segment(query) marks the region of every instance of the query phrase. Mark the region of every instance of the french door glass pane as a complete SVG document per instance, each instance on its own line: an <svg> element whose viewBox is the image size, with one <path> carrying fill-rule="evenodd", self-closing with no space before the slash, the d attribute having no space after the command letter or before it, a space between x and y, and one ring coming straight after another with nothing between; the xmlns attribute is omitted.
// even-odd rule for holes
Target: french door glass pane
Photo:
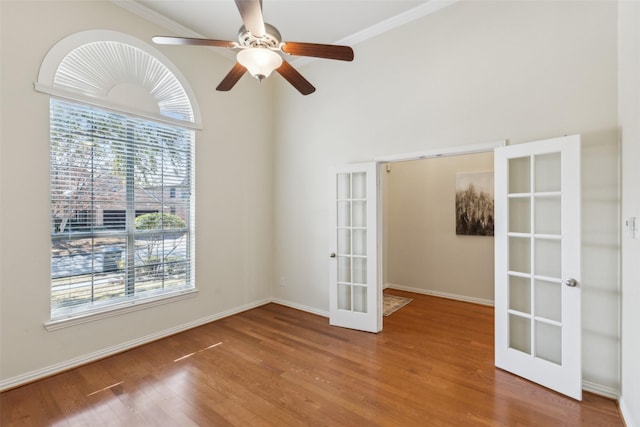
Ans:
<svg viewBox="0 0 640 427"><path fill-rule="evenodd" d="M338 253L344 255L349 255L351 252L351 230L347 229L338 229L337 232L338 237L337 240L337 245Z"/></svg>
<svg viewBox="0 0 640 427"><path fill-rule="evenodd" d="M535 233L540 234L544 234L561 235L561 200L559 196L557 197L535 197Z"/></svg>
<svg viewBox="0 0 640 427"><path fill-rule="evenodd" d="M515 315L509 313L509 347L531 355L531 320L528 318Z"/></svg>
<svg viewBox="0 0 640 427"><path fill-rule="evenodd" d="M559 322L561 321L561 312L562 294L561 283L549 282L548 281L536 280L535 283L535 315L538 317Z"/></svg>
<svg viewBox="0 0 640 427"><path fill-rule="evenodd" d="M364 199L367 197L366 190L366 173L362 172L360 173L355 173L352 175L353 185L353 194L352 199Z"/></svg>
<svg viewBox="0 0 640 427"><path fill-rule="evenodd" d="M351 285L339 284L338 283L337 301L338 309L343 310L352 310Z"/></svg>
<svg viewBox="0 0 640 427"><path fill-rule="evenodd" d="M366 214L366 201L352 201L353 211L353 227L367 227Z"/></svg>
<svg viewBox="0 0 640 427"><path fill-rule="evenodd" d="M358 230L353 230L353 254L363 256L367 254L367 241L366 230L356 229Z"/></svg>
<svg viewBox="0 0 640 427"><path fill-rule="evenodd" d="M526 233L531 233L531 215L530 198L509 198L509 232Z"/></svg>
<svg viewBox="0 0 640 427"><path fill-rule="evenodd" d="M349 283L351 282L351 258L349 257L339 256L337 260L338 260L338 282L342 282Z"/></svg>
<svg viewBox="0 0 640 427"><path fill-rule="evenodd" d="M531 314L531 279L517 276L509 276L509 309L519 311L524 313Z"/></svg>
<svg viewBox="0 0 640 427"><path fill-rule="evenodd" d="M351 227L351 206L350 202L346 201L339 201L337 204L337 225L340 227Z"/></svg>
<svg viewBox="0 0 640 427"><path fill-rule="evenodd" d="M343 200L351 198L351 181L349 173L341 173L343 174L338 174L337 179L337 196L338 200Z"/></svg>
<svg viewBox="0 0 640 427"><path fill-rule="evenodd" d="M553 153L535 156L535 192L558 192L561 188L561 177L560 173L561 169L561 156L559 152L557 153Z"/></svg>
<svg viewBox="0 0 640 427"><path fill-rule="evenodd" d="M531 273L531 251L530 238L518 237L509 237L509 270L522 273Z"/></svg>
<svg viewBox="0 0 640 427"><path fill-rule="evenodd" d="M562 361L562 332L561 327L541 322L536 322L536 341L535 339L536 351L535 356L556 364L561 365Z"/></svg>
<svg viewBox="0 0 640 427"><path fill-rule="evenodd" d="M366 258L353 258L353 283L363 284L367 284L367 262Z"/></svg>
<svg viewBox="0 0 640 427"><path fill-rule="evenodd" d="M363 313L367 313L367 288L360 286L353 286L353 310L357 312Z"/></svg>
<svg viewBox="0 0 640 427"><path fill-rule="evenodd" d="M561 278L561 244L560 240L536 239L535 242L535 274L550 277L557 278Z"/></svg>
<svg viewBox="0 0 640 427"><path fill-rule="evenodd" d="M530 173L531 175L530 157L522 157L518 158L509 159L509 194L520 193L527 193L531 192L531 180Z"/></svg>

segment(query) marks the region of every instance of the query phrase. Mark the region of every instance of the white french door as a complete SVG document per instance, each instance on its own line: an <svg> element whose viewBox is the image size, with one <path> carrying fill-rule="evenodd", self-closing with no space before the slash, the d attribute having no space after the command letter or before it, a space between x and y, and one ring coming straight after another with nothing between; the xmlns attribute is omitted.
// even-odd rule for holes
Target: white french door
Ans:
<svg viewBox="0 0 640 427"><path fill-rule="evenodd" d="M382 328L382 306L378 269L378 207L377 186L378 176L376 163L361 163L335 167L330 170L329 194L330 204L330 324L338 326L378 333Z"/></svg>
<svg viewBox="0 0 640 427"><path fill-rule="evenodd" d="M495 152L495 363L497 367L511 372L578 400L582 398L581 332L580 197L580 136L574 135L560 138L498 148Z"/></svg>

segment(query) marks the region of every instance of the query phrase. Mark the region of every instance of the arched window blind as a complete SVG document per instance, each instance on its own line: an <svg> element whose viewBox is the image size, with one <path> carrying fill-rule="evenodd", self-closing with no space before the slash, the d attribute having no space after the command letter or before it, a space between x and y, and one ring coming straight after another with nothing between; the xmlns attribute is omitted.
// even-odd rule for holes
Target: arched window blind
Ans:
<svg viewBox="0 0 640 427"><path fill-rule="evenodd" d="M163 95L158 110L172 119L194 119L186 93L171 71L142 51L108 40L74 48L61 62L54 80L69 90L70 97L53 95L50 100L50 207L51 231L51 321L105 312L121 307L178 295L194 289L194 181L194 131L174 120L153 120L153 115L145 116L100 106L105 89L95 93L96 103L84 102L76 96L79 88L101 85L105 88L136 84L146 90L153 99L159 99L152 92L159 85L140 85L139 76L159 80L175 97ZM114 57L108 60L87 61L80 67L70 66L88 59L87 55L104 55L106 49ZM87 69L96 66L94 75ZM109 63L118 64L110 69Z"/></svg>

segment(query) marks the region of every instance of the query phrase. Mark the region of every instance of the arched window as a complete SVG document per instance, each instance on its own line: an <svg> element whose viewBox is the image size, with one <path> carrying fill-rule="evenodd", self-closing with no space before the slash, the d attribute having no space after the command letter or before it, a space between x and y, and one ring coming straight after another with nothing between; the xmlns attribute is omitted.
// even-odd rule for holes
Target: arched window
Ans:
<svg viewBox="0 0 640 427"><path fill-rule="evenodd" d="M35 90L50 94L50 204L51 238L51 318L48 327L70 323L69 319L100 317L171 298L181 298L194 292L194 130L199 127L197 105L191 91L179 72L159 51L125 34L109 31L87 31L67 37L53 47L42 64ZM182 197L174 197L177 190Z"/></svg>

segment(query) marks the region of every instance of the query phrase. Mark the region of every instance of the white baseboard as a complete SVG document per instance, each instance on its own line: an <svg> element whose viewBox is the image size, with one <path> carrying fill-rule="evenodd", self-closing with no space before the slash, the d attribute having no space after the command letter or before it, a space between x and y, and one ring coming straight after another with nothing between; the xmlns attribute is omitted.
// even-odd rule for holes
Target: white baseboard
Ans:
<svg viewBox="0 0 640 427"><path fill-rule="evenodd" d="M619 407L624 421L627 427L640 427L640 419L634 419L631 411L623 395L619 400Z"/></svg>
<svg viewBox="0 0 640 427"><path fill-rule="evenodd" d="M273 298L271 301L278 304L310 313L318 315L324 317L329 318L329 312L324 310L320 310L316 308L308 306L295 303L290 301L277 298Z"/></svg>
<svg viewBox="0 0 640 427"><path fill-rule="evenodd" d="M416 288L399 285L390 283L386 283L384 287L385 288L400 290L410 292L438 297L467 302L489 306L494 306L494 301L490 300L467 296L436 291L428 290L420 288Z"/></svg>
<svg viewBox="0 0 640 427"><path fill-rule="evenodd" d="M62 372L133 348L196 327L254 308L270 303L272 299L265 299L230 309L222 312L189 322L161 331L129 341L59 363L52 365L10 378L0 380L0 392L57 374Z"/></svg>
<svg viewBox="0 0 640 427"><path fill-rule="evenodd" d="M582 387L583 391L585 391L615 400L617 401L619 398L619 391L610 387L604 386L588 381L582 381Z"/></svg>

